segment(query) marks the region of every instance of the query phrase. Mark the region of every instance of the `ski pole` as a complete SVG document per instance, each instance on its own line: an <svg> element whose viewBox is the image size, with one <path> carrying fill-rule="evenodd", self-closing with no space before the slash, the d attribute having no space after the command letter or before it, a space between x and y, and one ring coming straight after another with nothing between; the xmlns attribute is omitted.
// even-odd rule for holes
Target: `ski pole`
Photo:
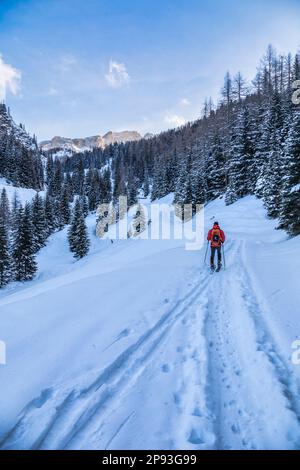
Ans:
<svg viewBox="0 0 300 470"><path fill-rule="evenodd" d="M223 259L224 261L224 271L226 268L225 253L224 248L224 244L222 244Z"/></svg>
<svg viewBox="0 0 300 470"><path fill-rule="evenodd" d="M205 265L206 263L207 254L208 250L209 242L208 240L205 254L204 263Z"/></svg>

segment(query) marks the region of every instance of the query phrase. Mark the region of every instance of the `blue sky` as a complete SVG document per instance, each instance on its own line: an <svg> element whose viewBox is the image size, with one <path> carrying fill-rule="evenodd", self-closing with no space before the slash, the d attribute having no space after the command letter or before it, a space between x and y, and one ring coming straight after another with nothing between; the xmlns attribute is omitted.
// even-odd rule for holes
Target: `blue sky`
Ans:
<svg viewBox="0 0 300 470"><path fill-rule="evenodd" d="M0 0L0 94L5 95L15 120L24 122L28 130L37 134L40 141L58 135L74 137L102 134L109 130L137 130L142 133L159 131L198 118L205 98L211 94L216 101L225 73L228 69L234 74L239 70L249 79L253 78L259 60L270 42L281 52L295 52L300 44L300 1L293 0L166 0Z"/></svg>

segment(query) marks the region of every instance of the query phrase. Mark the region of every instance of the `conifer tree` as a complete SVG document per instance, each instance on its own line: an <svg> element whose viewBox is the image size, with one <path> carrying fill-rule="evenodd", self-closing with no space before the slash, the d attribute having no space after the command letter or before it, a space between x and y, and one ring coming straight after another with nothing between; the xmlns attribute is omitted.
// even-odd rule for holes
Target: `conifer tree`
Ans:
<svg viewBox="0 0 300 470"><path fill-rule="evenodd" d="M45 208L43 198L37 192L33 200L32 205L32 215L33 233L35 249L36 252L45 245L45 242L47 234L47 230L45 212Z"/></svg>
<svg viewBox="0 0 300 470"><path fill-rule="evenodd" d="M112 196L112 190L111 177L111 173L109 168L108 168L104 171L103 175L102 184L102 198L103 202L107 203L111 200Z"/></svg>
<svg viewBox="0 0 300 470"><path fill-rule="evenodd" d="M61 230L64 226L69 224L71 214L69 200L69 194L68 189L66 185L64 185L61 191L58 204L59 206L59 227Z"/></svg>
<svg viewBox="0 0 300 470"><path fill-rule="evenodd" d="M215 198L223 194L226 188L226 159L224 150L219 133L216 130L210 141L209 149L206 160L206 178L207 198L210 200Z"/></svg>
<svg viewBox="0 0 300 470"><path fill-rule="evenodd" d="M8 227L10 223L10 206L6 190L7 189L3 188L0 198L0 214L3 218L5 225Z"/></svg>
<svg viewBox="0 0 300 470"><path fill-rule="evenodd" d="M89 250L90 242L88 237L87 228L85 222L82 204L78 198L76 200L73 214L72 219L68 233L68 237L69 245L71 251L76 259L80 259L87 255Z"/></svg>
<svg viewBox="0 0 300 470"><path fill-rule="evenodd" d="M283 140L284 116L281 97L276 91L272 97L268 119L268 132L270 133L269 146L267 157L267 161L263 178L263 190L262 192L265 206L270 217L275 217L279 216L281 208L282 176Z"/></svg>
<svg viewBox="0 0 300 470"><path fill-rule="evenodd" d="M134 181L130 181L128 184L127 193L128 207L130 207L136 204L138 199L137 196L138 191L137 189L136 182Z"/></svg>
<svg viewBox="0 0 300 470"><path fill-rule="evenodd" d="M46 182L49 188L49 184L50 186L52 181L53 180L54 172L54 165L52 156L51 155L47 158L46 169Z"/></svg>
<svg viewBox="0 0 300 470"><path fill-rule="evenodd" d="M253 192L255 184L255 169L254 156L255 150L252 138L252 130L248 106L242 105L233 128L232 142L231 140L232 147L228 170L228 175L229 185L226 196L226 204L229 204L233 202L237 199Z"/></svg>
<svg viewBox="0 0 300 470"><path fill-rule="evenodd" d="M33 226L31 216L31 208L29 203L27 203L24 208L19 208L18 220L19 224L16 231L12 249L13 259L14 279L18 281L25 281L33 278L37 270L37 266L34 253L35 251L35 242L33 232Z"/></svg>
<svg viewBox="0 0 300 470"><path fill-rule="evenodd" d="M9 249L9 241L7 221L5 219L2 213L0 213L0 288L8 284L11 278L11 261Z"/></svg>
<svg viewBox="0 0 300 470"><path fill-rule="evenodd" d="M84 218L87 217L87 216L89 212L88 198L87 197L83 195L84 196L80 196L79 199L82 209Z"/></svg>
<svg viewBox="0 0 300 470"><path fill-rule="evenodd" d="M53 199L49 194L48 190L45 199L45 214L46 228L46 232L47 236L49 236L54 232L56 227L55 222L54 207L54 203Z"/></svg>
<svg viewBox="0 0 300 470"><path fill-rule="evenodd" d="M285 156L284 161L284 169L282 203L280 221L280 227L285 229L291 235L295 236L300 234L300 111L295 110L292 125L285 146L284 152Z"/></svg>

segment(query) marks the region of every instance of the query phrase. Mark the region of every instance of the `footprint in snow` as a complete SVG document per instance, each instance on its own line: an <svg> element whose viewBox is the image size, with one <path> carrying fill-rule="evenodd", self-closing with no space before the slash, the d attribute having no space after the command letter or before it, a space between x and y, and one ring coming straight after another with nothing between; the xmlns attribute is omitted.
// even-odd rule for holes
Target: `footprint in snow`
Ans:
<svg viewBox="0 0 300 470"><path fill-rule="evenodd" d="M123 338L128 336L131 332L131 330L127 328L123 330L119 333L119 334L116 339L119 340Z"/></svg>
<svg viewBox="0 0 300 470"><path fill-rule="evenodd" d="M180 405L182 401L182 399L180 393L175 392L173 395L174 402L176 405Z"/></svg>
<svg viewBox="0 0 300 470"><path fill-rule="evenodd" d="M195 408L192 414L193 416L202 417L202 414L198 406L196 407Z"/></svg>
<svg viewBox="0 0 300 470"><path fill-rule="evenodd" d="M199 431L193 428L192 429L189 436L188 441L189 442L192 444L197 445L206 443L205 442L202 436Z"/></svg>
<svg viewBox="0 0 300 470"><path fill-rule="evenodd" d="M233 424L231 427L232 432L235 434L240 434L240 429L238 425L237 424Z"/></svg>
<svg viewBox="0 0 300 470"><path fill-rule="evenodd" d="M161 370L165 373L166 373L170 372L170 368L169 364L163 364L161 368Z"/></svg>
<svg viewBox="0 0 300 470"><path fill-rule="evenodd" d="M51 388L47 388L49 389L45 389L41 392L40 396L34 399L28 404L27 408L41 408L53 395L53 389Z"/></svg>

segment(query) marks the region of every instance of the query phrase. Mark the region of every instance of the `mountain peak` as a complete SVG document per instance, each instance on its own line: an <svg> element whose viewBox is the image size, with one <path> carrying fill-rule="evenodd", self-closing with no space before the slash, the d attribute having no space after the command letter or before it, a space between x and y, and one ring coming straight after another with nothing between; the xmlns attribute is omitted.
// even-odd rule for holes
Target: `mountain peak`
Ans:
<svg viewBox="0 0 300 470"><path fill-rule="evenodd" d="M99 135L81 138L69 138L57 136L54 137L50 140L40 142L39 146L42 151L55 151L55 155L60 156L69 156L75 153L91 150L94 148L104 148L108 145L118 143L141 140L142 136L136 131L130 131L126 130L118 132L110 131L103 135L104 136Z"/></svg>

